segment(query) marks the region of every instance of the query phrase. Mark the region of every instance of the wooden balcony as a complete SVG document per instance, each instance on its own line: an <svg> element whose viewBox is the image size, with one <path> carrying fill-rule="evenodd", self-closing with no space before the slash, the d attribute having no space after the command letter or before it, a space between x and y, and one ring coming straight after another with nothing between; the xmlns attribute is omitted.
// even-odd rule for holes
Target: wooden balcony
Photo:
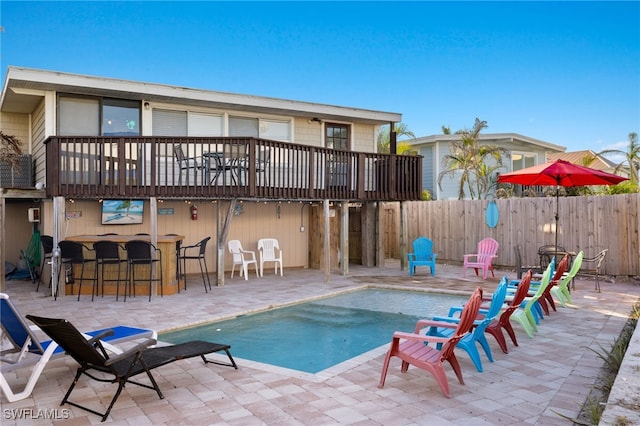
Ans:
<svg viewBox="0 0 640 426"><path fill-rule="evenodd" d="M45 141L46 149L47 197L58 196L81 199L102 198L142 198L155 197L167 199L241 199L391 201L420 199L422 160L421 156L404 156L342 151L255 138L133 137L51 137Z"/></svg>

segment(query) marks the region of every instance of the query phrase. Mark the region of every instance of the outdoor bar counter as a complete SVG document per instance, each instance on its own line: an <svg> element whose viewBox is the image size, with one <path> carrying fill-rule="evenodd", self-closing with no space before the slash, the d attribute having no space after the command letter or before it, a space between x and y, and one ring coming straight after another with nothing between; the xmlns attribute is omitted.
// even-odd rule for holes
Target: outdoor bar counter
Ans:
<svg viewBox="0 0 640 426"><path fill-rule="evenodd" d="M167 296L178 292L176 253L176 243L185 239L183 235L157 235L157 247L161 253L162 283L162 294ZM120 273L119 294L120 298L124 298L124 292L128 285L126 278L126 264L127 254L124 248L125 243L132 240L140 240L151 241L151 237L147 235L79 235L66 237L66 240L79 242L93 250L93 243L100 241L113 241L119 243L123 248L119 254L123 262L120 266ZM118 265L104 265L105 271L104 296L116 296L116 287L118 275ZM136 281L136 297L148 297L149 291L148 285L142 279L149 276L142 268L149 268L145 266L136 266L136 278L142 281ZM93 282L85 279L82 285L82 296L91 297ZM96 263L92 261L85 266L84 277L92 277L95 271ZM74 270L75 280L73 291L77 295L79 280L80 268L77 264ZM152 295L160 296L161 292L157 282L153 282ZM102 297L102 289L101 272L98 272L98 297ZM67 284L65 290L65 294L70 295L72 290L71 285ZM94 252L84 253L90 259L94 258ZM157 275L159 279L159 269Z"/></svg>

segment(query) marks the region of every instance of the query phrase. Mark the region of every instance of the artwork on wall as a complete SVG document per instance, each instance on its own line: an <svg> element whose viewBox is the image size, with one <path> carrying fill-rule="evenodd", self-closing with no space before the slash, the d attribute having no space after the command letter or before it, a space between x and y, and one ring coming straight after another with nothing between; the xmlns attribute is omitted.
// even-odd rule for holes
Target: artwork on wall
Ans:
<svg viewBox="0 0 640 426"><path fill-rule="evenodd" d="M143 223L144 200L104 200L102 203L102 211L101 224L106 225L139 224Z"/></svg>

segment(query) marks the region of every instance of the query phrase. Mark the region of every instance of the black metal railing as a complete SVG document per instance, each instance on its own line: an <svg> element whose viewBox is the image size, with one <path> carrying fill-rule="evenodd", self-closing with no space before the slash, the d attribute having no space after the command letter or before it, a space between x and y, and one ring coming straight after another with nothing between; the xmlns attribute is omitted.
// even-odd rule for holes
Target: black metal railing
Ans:
<svg viewBox="0 0 640 426"><path fill-rule="evenodd" d="M321 199L344 200L419 200L421 192L421 157L342 151L255 138L218 137L214 138L172 137L51 137L46 141L47 169L47 195L83 198L114 197L133 198L158 197L162 198L245 199L278 199L301 200Z"/></svg>

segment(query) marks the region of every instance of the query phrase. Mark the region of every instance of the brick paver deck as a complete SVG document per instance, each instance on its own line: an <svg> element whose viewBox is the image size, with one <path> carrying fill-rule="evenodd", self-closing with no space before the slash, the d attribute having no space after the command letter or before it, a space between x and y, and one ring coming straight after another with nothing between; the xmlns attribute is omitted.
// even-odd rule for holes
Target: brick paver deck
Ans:
<svg viewBox="0 0 640 426"><path fill-rule="evenodd" d="M183 360L154 370L154 375L165 396L161 401L153 391L131 385L126 387L105 423L127 425L377 425L488 425L503 424L570 425L568 418L576 417L603 362L589 348L598 349L598 343L607 347L620 332L634 303L640 295L638 282L602 283L602 293L595 292L593 281L577 280L571 308L560 308L544 319L535 338L529 339L518 324L514 324L520 345L503 354L493 339L489 338L495 362L489 363L482 353L484 373L477 372L464 350L459 354L466 385L459 385L451 369L447 370L452 397L444 398L432 375L413 367L403 374L397 357L392 360L384 389L377 388L386 345L347 362L314 375L261 364L237 358L239 370L209 364L205 366L197 359ZM512 271L496 271L496 277L484 280L471 276L463 280L461 267L439 264L436 277L429 276L424 268L411 278L395 261L384 268L351 267L349 276L332 275L330 282L323 282L323 272L315 270L286 270L283 279L265 271L265 278L233 279L205 294L197 275L190 278L188 291L172 296L154 297L150 303L146 297L128 298L126 304L112 296L97 299L66 297L55 301L28 281L8 281L6 291L22 313L65 318L82 330L126 324L164 331L264 309L365 286L388 286L424 290L470 292L480 284L490 293L503 275L515 276ZM14 404L2 399L2 425L87 425L100 423L99 417L68 405L61 407L60 402L73 377L76 366L72 359L67 357L51 361L30 397ZM111 397L114 387L82 379L74 394L76 398L101 410ZM24 383L30 371L25 369L8 375L14 387ZM71 418L54 420L35 417L52 412Z"/></svg>

